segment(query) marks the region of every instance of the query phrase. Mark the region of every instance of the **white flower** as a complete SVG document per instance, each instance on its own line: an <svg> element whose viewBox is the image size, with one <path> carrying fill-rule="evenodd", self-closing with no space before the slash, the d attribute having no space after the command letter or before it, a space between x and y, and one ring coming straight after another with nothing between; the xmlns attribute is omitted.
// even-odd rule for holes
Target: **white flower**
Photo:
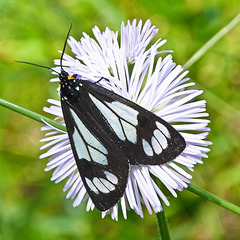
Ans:
<svg viewBox="0 0 240 240"><path fill-rule="evenodd" d="M206 127L210 121L202 118L209 116L205 111L205 100L192 101L194 98L200 95L203 91L188 89L195 84L185 77L188 71L183 71L183 67L174 63L170 54L163 59L159 54L171 51L161 51L157 50L167 41L159 39L155 44L150 46L151 41L158 31L149 20L143 25L142 21L129 23L125 26L122 22L120 42L119 41L118 32L114 32L106 28L105 32L101 32L97 26L92 29L96 40L83 33L83 37L78 41L71 37L68 41L72 51L76 55L76 59L64 54L63 66L66 66L65 70L70 74L80 74L85 80L96 81L103 77L110 81L101 80L101 85L155 113L173 126L185 139L187 146L183 153L171 162L157 166L132 166L125 193L118 204L102 214L103 218L108 212L114 220L118 220L118 206L121 205L124 218L128 218L126 209L132 209L143 218L142 205L145 205L149 213L162 211L162 207L159 198L168 206L170 205L167 198L154 181L152 176L157 177L174 197L178 197L175 190L182 191L190 181L191 176L186 170L192 171L195 164L202 163L202 158L206 158L210 142L204 140L208 134L209 128ZM48 125L41 128L48 132L42 142L49 142L40 149L50 148L47 152L41 155L40 158L50 157L45 171L55 169L51 179L57 183L68 178L63 191L68 191L67 198L75 198L73 206L77 206L82 202L87 201L87 210L93 210L94 206L86 191L78 171L72 152L67 133L56 129ZM56 116L56 120L61 119L61 123L64 124L62 111L59 101L51 99L47 101L53 105L48 108L44 107L45 111ZM54 62L59 66L59 59ZM55 70L60 71L58 66ZM53 79L54 82L60 79Z"/></svg>

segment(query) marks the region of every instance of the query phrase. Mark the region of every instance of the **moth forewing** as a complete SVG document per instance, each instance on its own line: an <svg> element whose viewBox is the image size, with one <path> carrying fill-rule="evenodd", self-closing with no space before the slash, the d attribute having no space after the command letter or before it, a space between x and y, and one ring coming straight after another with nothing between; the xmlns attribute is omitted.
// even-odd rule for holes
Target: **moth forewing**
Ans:
<svg viewBox="0 0 240 240"><path fill-rule="evenodd" d="M105 121L105 129L110 134L112 139L120 145L128 157L131 165L143 164L148 165L159 165L171 161L183 152L186 146L186 142L179 132L168 123L161 118L131 101L126 99L115 93L93 83L85 81L83 84L84 92L88 95L93 102L89 101L89 97L84 98L82 105L88 105L89 102L93 103L95 107L88 108L89 111L96 115L99 119L103 119L103 124Z"/></svg>
<svg viewBox="0 0 240 240"><path fill-rule="evenodd" d="M62 99L62 108L67 129L74 157L81 177L88 194L97 208L101 211L107 210L115 205L123 195L126 187L129 169L129 162L127 157L123 152L109 137L107 133L102 130L102 126L93 118L89 116L89 114L84 112L81 104L77 101L69 103Z"/></svg>

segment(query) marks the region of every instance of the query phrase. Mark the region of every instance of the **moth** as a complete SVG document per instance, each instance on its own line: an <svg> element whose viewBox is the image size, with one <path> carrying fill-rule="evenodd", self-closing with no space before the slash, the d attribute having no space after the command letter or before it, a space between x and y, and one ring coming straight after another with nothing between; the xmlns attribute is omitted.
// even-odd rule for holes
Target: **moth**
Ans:
<svg viewBox="0 0 240 240"><path fill-rule="evenodd" d="M83 80L78 74L70 75L64 70L62 65L63 57L71 28L71 26L66 37L60 61L61 72L59 73L51 68L27 62L21 62L49 69L55 72L59 75L60 83L61 106L72 150L81 178L88 194L98 210L105 211L117 204L125 192L131 165L160 165L171 161L181 154L186 147L186 143L183 137L168 123L156 115L131 101L101 86L102 77L98 82Z"/></svg>

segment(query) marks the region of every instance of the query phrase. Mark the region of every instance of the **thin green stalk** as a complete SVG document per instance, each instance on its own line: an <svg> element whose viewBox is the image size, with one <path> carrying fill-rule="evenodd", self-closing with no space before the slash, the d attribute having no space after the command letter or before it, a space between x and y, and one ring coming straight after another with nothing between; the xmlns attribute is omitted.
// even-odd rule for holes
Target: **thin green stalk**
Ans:
<svg viewBox="0 0 240 240"><path fill-rule="evenodd" d="M239 118L240 120L240 110L234 107L228 103L224 101L224 100L213 93L202 86L201 86L198 84L195 85L200 87L198 88L203 90L207 100L209 106L217 112L225 117L226 116L230 116L230 117L238 120Z"/></svg>
<svg viewBox="0 0 240 240"><path fill-rule="evenodd" d="M168 224L164 208L164 204L161 200L161 204L163 208L164 209L160 212L156 213L159 229L162 240L169 240L171 239L169 231Z"/></svg>
<svg viewBox="0 0 240 240"><path fill-rule="evenodd" d="M211 201L216 204L229 210L239 215L240 215L240 207L229 202L215 195L200 188L191 184L188 184L188 186L187 190L188 190L206 199Z"/></svg>
<svg viewBox="0 0 240 240"><path fill-rule="evenodd" d="M35 120L39 122L44 123L44 121L56 128L62 131L66 131L66 127L63 125L44 116L27 109L18 105L12 103L1 98L0 99L0 105L12 110L26 116Z"/></svg>
<svg viewBox="0 0 240 240"><path fill-rule="evenodd" d="M218 41L223 37L235 26L240 22L240 14L238 14L228 25L223 28L215 35L205 44L204 44L202 48L201 48L187 61L183 67L185 68L183 69L187 69L191 66L200 58Z"/></svg>
<svg viewBox="0 0 240 240"><path fill-rule="evenodd" d="M164 207L166 207L161 199L159 199L161 203L161 205L163 209L161 212L156 213L157 220L158 222L158 226L160 234L162 240L170 240L170 234L167 220ZM161 182L156 176L152 175L151 175L153 179L160 189Z"/></svg>
<svg viewBox="0 0 240 240"><path fill-rule="evenodd" d="M228 25L223 28L205 44L187 61L183 67L185 68L183 69L187 69L191 66L205 54L213 45L223 37L240 22L240 14L238 14ZM231 114L231 116L236 117L236 118L240 116L240 111L230 105L222 100L222 99L218 97L213 93L212 92L205 89L199 83L195 84L200 87L199 88L203 89L206 94L207 95L205 95L208 101L208 105L218 111L221 109L220 113L223 113L223 109L225 109L235 114ZM220 108L219 106L220 103Z"/></svg>

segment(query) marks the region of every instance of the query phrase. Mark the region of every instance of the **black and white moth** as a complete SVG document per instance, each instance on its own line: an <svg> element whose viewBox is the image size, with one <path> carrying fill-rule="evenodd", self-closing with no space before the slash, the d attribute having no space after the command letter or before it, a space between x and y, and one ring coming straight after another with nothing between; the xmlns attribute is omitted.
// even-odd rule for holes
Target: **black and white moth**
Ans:
<svg viewBox="0 0 240 240"><path fill-rule="evenodd" d="M61 71L59 74L61 103L64 118L70 142L75 160L82 180L88 194L95 206L101 211L105 211L116 205L125 192L131 165L158 165L166 163L173 160L182 153L186 146L185 140L172 126L162 119L149 111L111 91L108 90L99 85L100 80L94 83L83 79L76 74L71 76L63 69L62 64L63 57L71 28L70 26L64 45L60 61ZM38 66L48 68L48 67L37 65Z"/></svg>

